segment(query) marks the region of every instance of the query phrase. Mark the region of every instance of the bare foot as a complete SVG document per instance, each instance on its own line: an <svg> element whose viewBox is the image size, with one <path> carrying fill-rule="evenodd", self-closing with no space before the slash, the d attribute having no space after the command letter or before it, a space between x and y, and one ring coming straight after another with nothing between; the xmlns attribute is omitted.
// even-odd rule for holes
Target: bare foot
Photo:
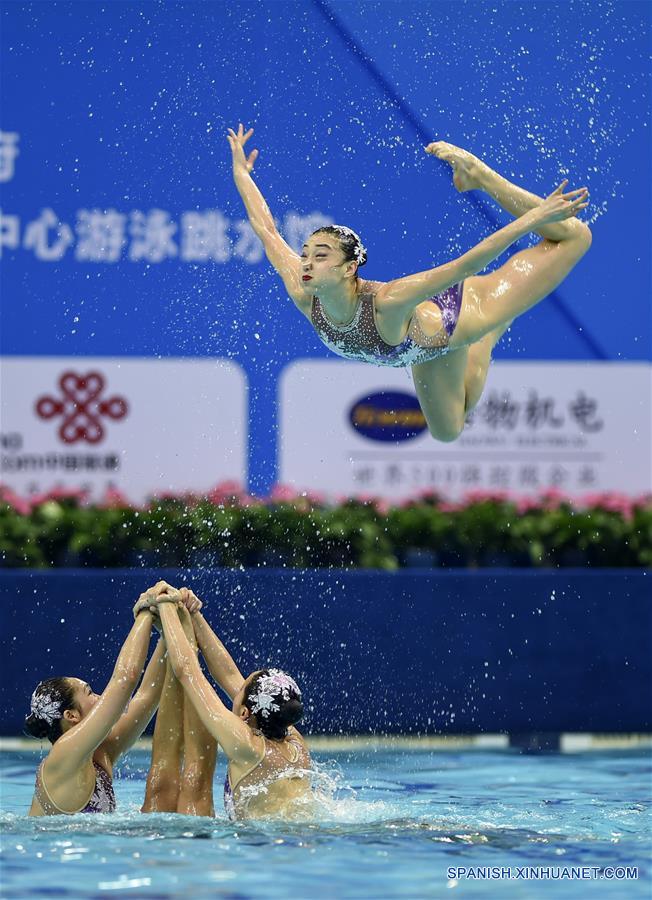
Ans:
<svg viewBox="0 0 652 900"><path fill-rule="evenodd" d="M472 154L447 142L440 141L431 143L425 148L426 152L450 164L453 170L453 184L459 192L480 188L480 176L481 168L484 164Z"/></svg>

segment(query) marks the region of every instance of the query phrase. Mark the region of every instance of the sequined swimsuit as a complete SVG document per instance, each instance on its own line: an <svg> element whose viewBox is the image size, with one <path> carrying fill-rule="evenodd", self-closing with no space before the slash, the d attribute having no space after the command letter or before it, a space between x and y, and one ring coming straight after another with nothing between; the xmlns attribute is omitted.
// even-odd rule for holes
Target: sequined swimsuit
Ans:
<svg viewBox="0 0 652 900"><path fill-rule="evenodd" d="M42 770L45 759L37 769L35 795L45 815L55 815L83 813L110 813L116 810L116 801L111 777L98 763L93 760L96 776L95 786L92 795L84 807L74 811L62 810L54 803L45 786L43 779Z"/></svg>
<svg viewBox="0 0 652 900"><path fill-rule="evenodd" d="M311 321L321 341L338 355L364 362L393 367L405 367L425 362L445 355L449 349L447 345L426 347L419 346L409 335L397 346L388 345L380 335L376 323L374 307L374 300L380 286L380 282L362 281L355 314L351 322L344 325L337 325L328 318L318 298L312 296ZM444 327L449 339L456 326L462 302L463 281L428 299L441 309Z"/></svg>
<svg viewBox="0 0 652 900"><path fill-rule="evenodd" d="M265 747L262 758L232 785L231 779L230 764L227 770L224 786L224 803L226 814L231 821L235 821L246 810L247 798L266 790L269 786L280 779L288 778L292 779L303 778L310 767L310 758L301 742L295 738L289 738L286 743L292 747L293 758L289 760L285 758L274 742L263 737ZM256 782L257 771L263 762L267 763L268 776L264 781Z"/></svg>

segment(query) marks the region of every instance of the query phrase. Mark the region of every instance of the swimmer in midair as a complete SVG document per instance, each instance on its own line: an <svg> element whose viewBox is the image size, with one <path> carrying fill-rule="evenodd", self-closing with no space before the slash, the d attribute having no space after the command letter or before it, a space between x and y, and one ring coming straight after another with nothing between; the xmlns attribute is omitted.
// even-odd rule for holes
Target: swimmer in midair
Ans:
<svg viewBox="0 0 652 900"><path fill-rule="evenodd" d="M588 206L588 188L566 191L566 179L545 200L516 186L467 151L442 141L429 144L424 150L452 166L454 185L458 191L483 190L516 218L457 258L436 267L384 283L360 279L358 269L367 262L367 252L358 235L346 226L325 226L311 234L299 255L281 238L267 204L251 176L259 150L245 155L244 146L254 132L240 124L237 133L228 128L235 183L244 203L252 228L263 244L268 259L282 279L289 295L326 345L340 356L380 365L411 367L416 393L431 436L440 441L454 441L462 432L467 416L478 403L485 384L493 347L512 321L549 295L567 276L591 246L592 236L589 227L575 216ZM515 253L505 264L485 276L477 274L521 238L533 231L542 238L535 246Z"/></svg>

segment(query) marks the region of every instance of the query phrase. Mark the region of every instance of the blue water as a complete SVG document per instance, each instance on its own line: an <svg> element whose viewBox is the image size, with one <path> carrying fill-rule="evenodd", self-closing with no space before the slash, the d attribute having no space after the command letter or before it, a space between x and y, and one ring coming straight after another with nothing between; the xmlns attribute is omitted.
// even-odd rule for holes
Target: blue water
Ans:
<svg viewBox="0 0 652 900"><path fill-rule="evenodd" d="M68 897L73 898L294 898L426 898L452 896L534 898L649 897L652 841L651 796L652 768L649 750L529 756L507 751L399 751L316 753L324 793L317 822L230 824L218 804L218 817L211 820L165 814L140 815L149 756L132 752L115 780L119 812L110 816L27 819L25 813L31 798L38 753L0 753L0 827L2 831L2 897L8 898ZM547 880L448 880L448 867L472 867L550 867L639 867L637 880ZM216 787L224 766L221 758L216 781Z"/></svg>

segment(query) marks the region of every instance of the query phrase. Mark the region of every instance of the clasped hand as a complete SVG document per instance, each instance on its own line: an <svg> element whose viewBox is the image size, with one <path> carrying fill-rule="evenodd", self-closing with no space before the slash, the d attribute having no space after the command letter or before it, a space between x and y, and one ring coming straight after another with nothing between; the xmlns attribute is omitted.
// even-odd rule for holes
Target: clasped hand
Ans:
<svg viewBox="0 0 652 900"><path fill-rule="evenodd" d="M166 602L171 602L184 607L192 614L198 612L203 606L202 602L187 586L177 589L163 581L159 581L156 585L141 594L133 609L134 619L141 612L147 609L158 619L158 604Z"/></svg>

